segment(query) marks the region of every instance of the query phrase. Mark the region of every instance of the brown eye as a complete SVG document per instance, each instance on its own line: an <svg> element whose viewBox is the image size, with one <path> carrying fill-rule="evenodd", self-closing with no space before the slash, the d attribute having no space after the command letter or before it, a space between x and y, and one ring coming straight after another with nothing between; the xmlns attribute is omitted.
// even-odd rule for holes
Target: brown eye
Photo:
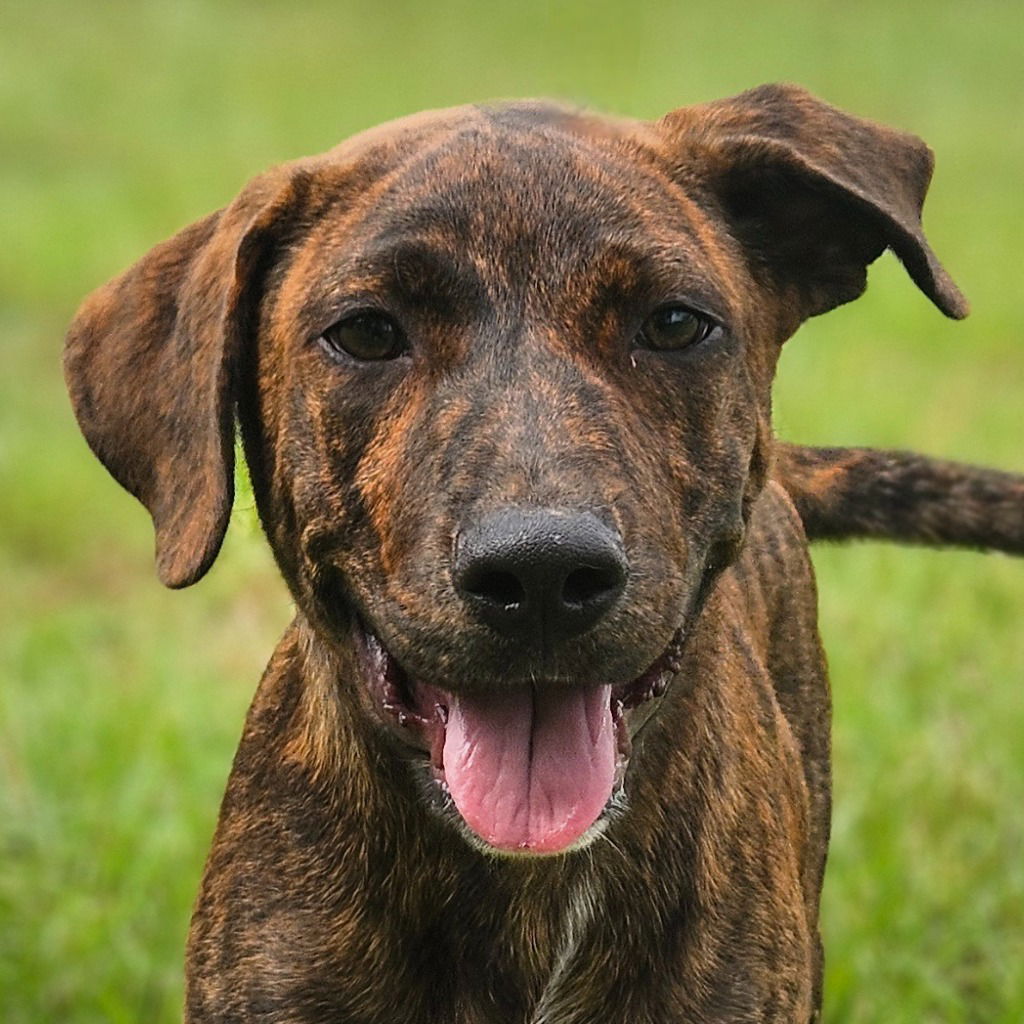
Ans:
<svg viewBox="0 0 1024 1024"><path fill-rule="evenodd" d="M392 359L402 354L406 349L405 339L397 325L389 317L373 312L362 312L349 317L328 328L321 337L321 342L336 353L343 353L361 361L376 361Z"/></svg>
<svg viewBox="0 0 1024 1024"><path fill-rule="evenodd" d="M671 351L680 350L703 341L715 331L717 326L714 322L684 306L667 306L654 312L644 323L635 342L639 346L658 351Z"/></svg>

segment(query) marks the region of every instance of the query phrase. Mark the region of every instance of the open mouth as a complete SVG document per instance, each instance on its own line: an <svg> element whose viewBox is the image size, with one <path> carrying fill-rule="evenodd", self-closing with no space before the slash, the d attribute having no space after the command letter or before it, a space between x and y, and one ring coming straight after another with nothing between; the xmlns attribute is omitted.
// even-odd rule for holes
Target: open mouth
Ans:
<svg viewBox="0 0 1024 1024"><path fill-rule="evenodd" d="M408 745L426 754L436 784L446 794L469 829L490 848L507 852L546 854L564 852L588 838L620 788L635 734L644 725L678 668L683 636L679 631L663 654L641 675L629 683L582 686L524 684L479 694L456 694L410 677L372 632L360 629L366 672L372 696L383 721Z"/></svg>

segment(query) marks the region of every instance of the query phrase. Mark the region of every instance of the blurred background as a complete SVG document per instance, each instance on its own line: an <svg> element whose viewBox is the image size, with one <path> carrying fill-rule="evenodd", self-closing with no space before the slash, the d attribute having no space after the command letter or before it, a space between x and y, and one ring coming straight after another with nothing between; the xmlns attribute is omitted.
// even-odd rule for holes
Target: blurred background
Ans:
<svg viewBox="0 0 1024 1024"><path fill-rule="evenodd" d="M1024 471L1024 305L1021 246L1024 235L1024 7L1000 0L947 0L602 2L280 2L11 0L0 15L0 979L0 1019L8 1023L170 1022L180 1018L183 946L189 913L247 702L290 611L243 490L223 555L208 578L189 592L164 592L153 574L149 519L90 456L69 412L58 365L63 331L81 298L184 224L227 202L249 176L280 160L321 151L360 128L422 108L506 96L550 96L647 118L774 79L800 82L841 107L923 135L939 157L925 220L933 245L973 303L973 316L959 325L941 318L887 255L874 266L866 298L807 325L786 348L775 405L779 434L798 441L907 447ZM1001 557L863 546L815 551L835 697L836 812L822 919L828 956L827 1022L1021 1022L1024 1009L1024 563Z"/></svg>

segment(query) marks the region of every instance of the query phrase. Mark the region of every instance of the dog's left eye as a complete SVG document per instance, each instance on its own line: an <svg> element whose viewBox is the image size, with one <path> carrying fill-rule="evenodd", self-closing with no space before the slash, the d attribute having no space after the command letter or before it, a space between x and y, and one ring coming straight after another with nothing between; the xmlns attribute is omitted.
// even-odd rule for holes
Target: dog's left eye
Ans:
<svg viewBox="0 0 1024 1024"><path fill-rule="evenodd" d="M637 346L659 351L674 351L684 349L704 340L717 330L718 325L707 317L685 306L674 305L664 307L656 311L644 322L636 339Z"/></svg>
<svg viewBox="0 0 1024 1024"><path fill-rule="evenodd" d="M374 312L362 312L342 320L325 330L320 339L322 344L336 353L343 353L361 361L376 361L392 359L406 351L406 341L400 329L388 316Z"/></svg>

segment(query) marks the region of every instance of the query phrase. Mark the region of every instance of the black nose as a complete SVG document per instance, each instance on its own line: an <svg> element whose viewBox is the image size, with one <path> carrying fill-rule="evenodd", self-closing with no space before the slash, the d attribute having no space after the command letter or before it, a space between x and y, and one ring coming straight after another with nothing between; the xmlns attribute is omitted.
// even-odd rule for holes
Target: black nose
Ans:
<svg viewBox="0 0 1024 1024"><path fill-rule="evenodd" d="M508 508L491 513L459 535L454 568L455 587L479 618L504 635L545 646L556 645L591 628L609 611L624 590L628 566L619 535L589 513L534 509Z"/></svg>

